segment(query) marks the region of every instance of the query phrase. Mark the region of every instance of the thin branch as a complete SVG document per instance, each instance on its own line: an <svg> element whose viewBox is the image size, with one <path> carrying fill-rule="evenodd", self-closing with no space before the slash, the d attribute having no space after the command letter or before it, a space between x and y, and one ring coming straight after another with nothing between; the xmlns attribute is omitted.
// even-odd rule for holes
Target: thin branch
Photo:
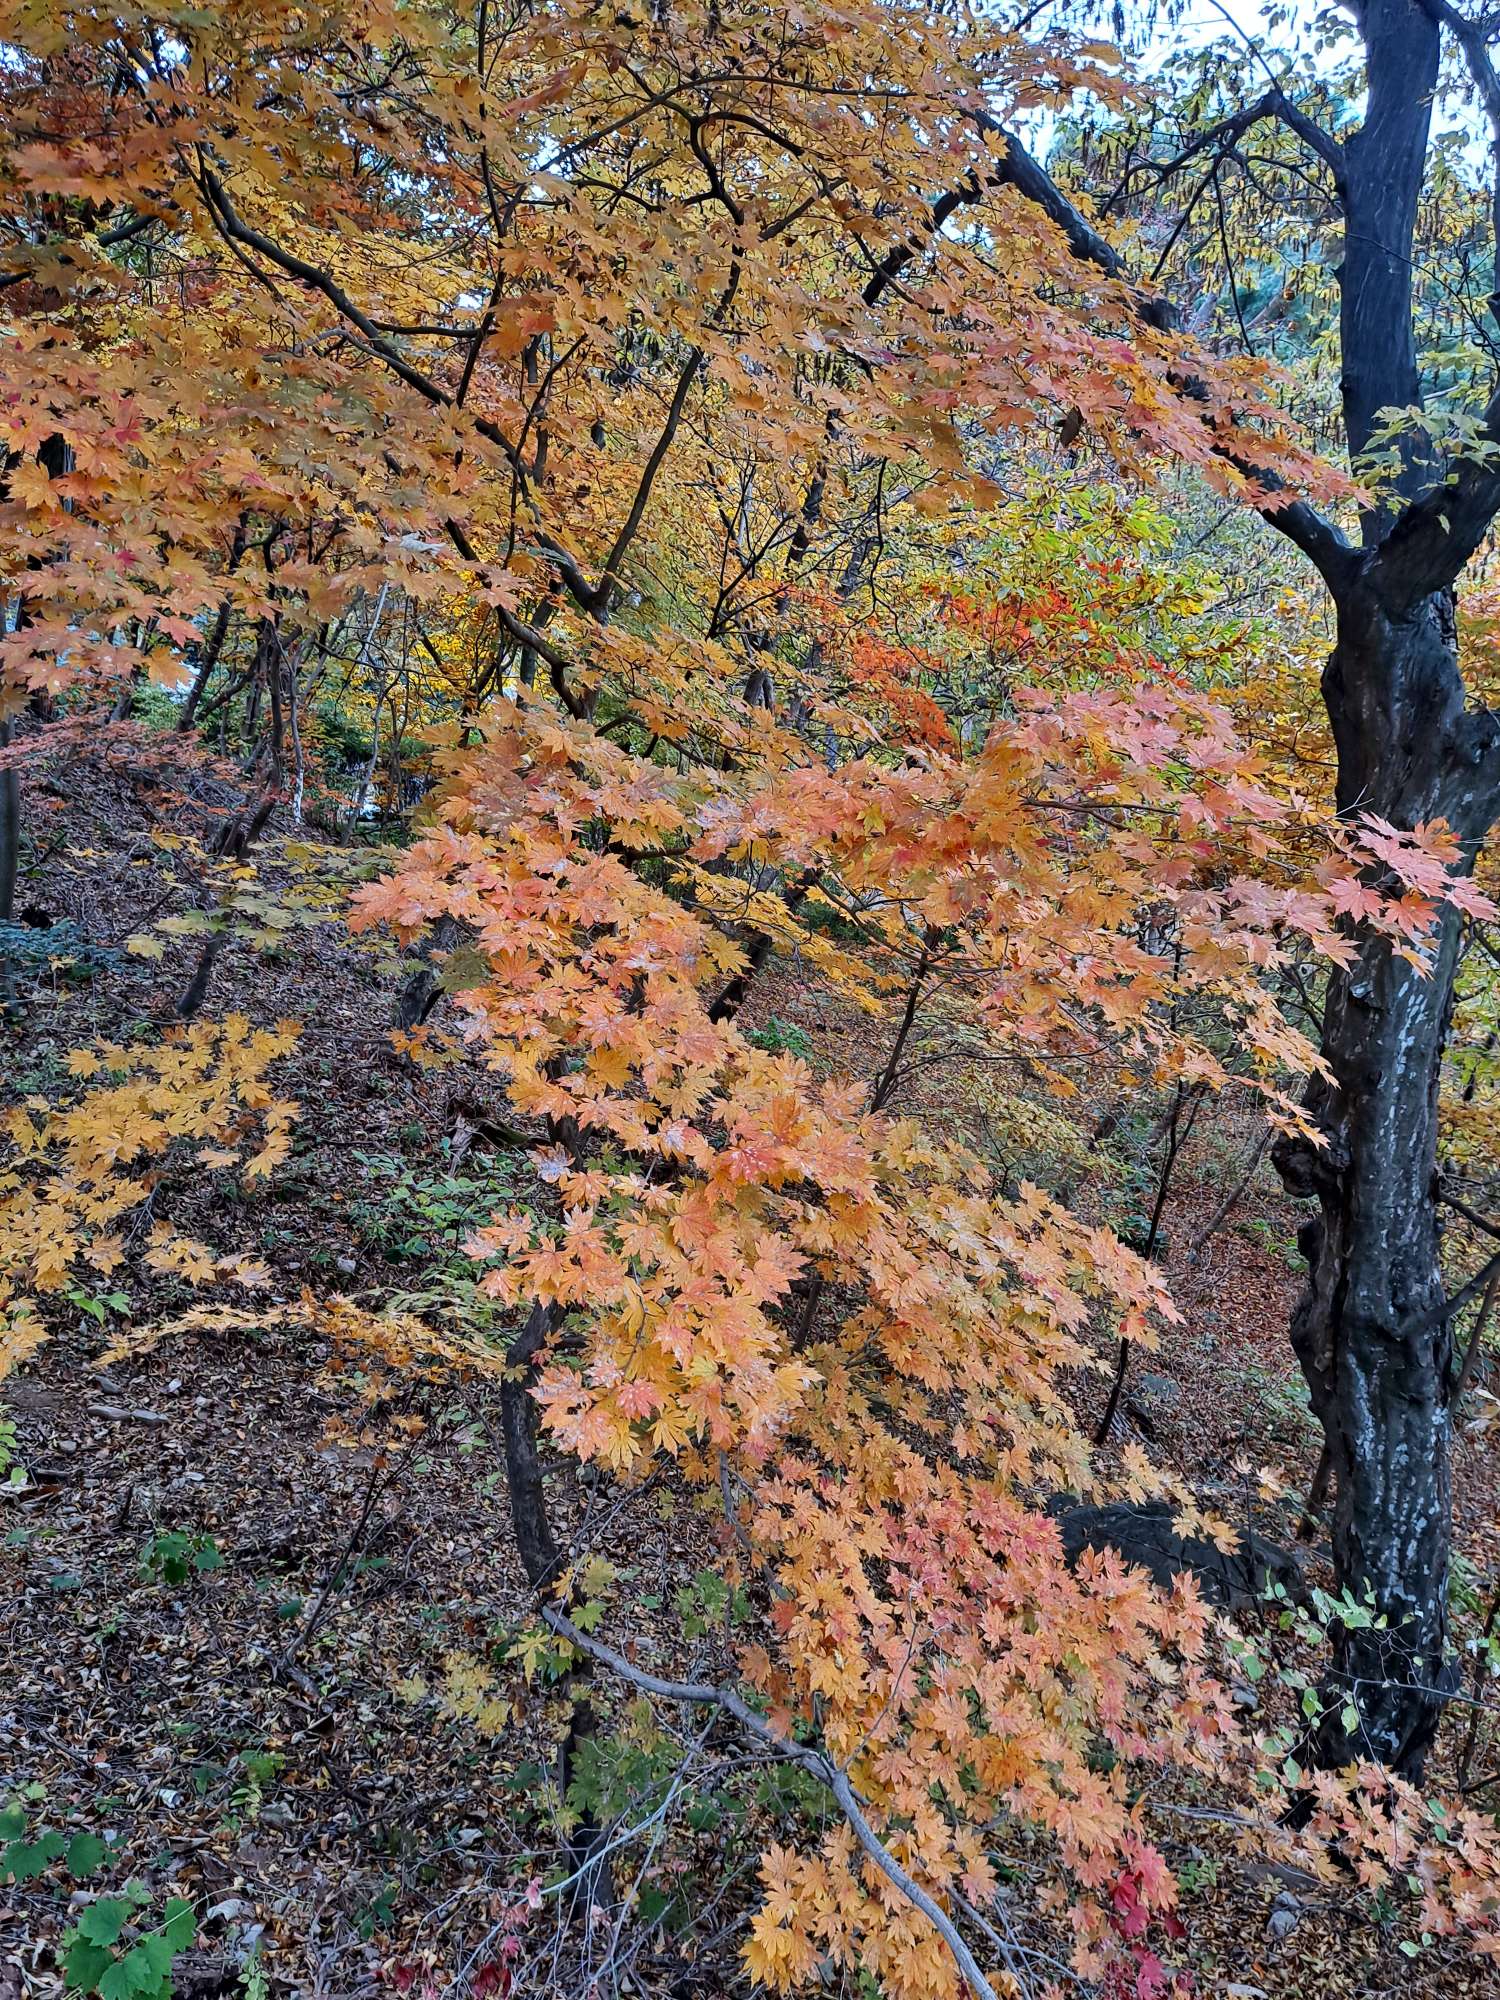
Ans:
<svg viewBox="0 0 1500 2000"><path fill-rule="evenodd" d="M1497 1252L1461 1290L1443 1304L1417 1331L1423 1333L1433 1330L1450 1320L1483 1291L1500 1270L1500 1252Z"/></svg>
<svg viewBox="0 0 1500 2000"><path fill-rule="evenodd" d="M1484 1216L1450 1193L1440 1190L1437 1199L1461 1215L1473 1226L1482 1232L1496 1238L1500 1238L1500 1224Z"/></svg>
<svg viewBox="0 0 1500 2000"><path fill-rule="evenodd" d="M242 219L219 176L204 162L196 175L211 218L225 239L245 250L252 250L304 286L321 294L359 332L371 352L426 401L443 408L454 408L454 398L421 370L413 366L373 320L368 317L330 274L290 251ZM524 486L526 471L517 450L493 421L477 416L471 418L475 431L499 448Z"/></svg>
<svg viewBox="0 0 1500 2000"><path fill-rule="evenodd" d="M1043 209L1063 233L1074 256L1129 287L1135 311L1144 324L1162 331L1174 331L1179 323L1179 312L1169 299L1131 287L1123 260L1117 250L1088 222L1026 150L1019 138L986 118L981 127L1003 138L1007 148L1004 160L997 163L996 181L1012 186ZM1268 490L1268 498L1257 503L1260 513L1308 556L1335 592L1349 580L1357 555L1340 529L1305 501L1286 499L1274 475L1227 448L1218 447L1221 458ZM1189 381L1180 385L1186 395L1203 398L1202 386ZM954 201L979 199L977 191L956 196Z"/></svg>
<svg viewBox="0 0 1500 2000"><path fill-rule="evenodd" d="M1500 1268L1491 1275L1460 1366L1454 1379L1449 1401L1451 1411L1456 1412L1471 1379L1481 1350L1500 1285Z"/></svg>
<svg viewBox="0 0 1500 2000"><path fill-rule="evenodd" d="M1207 1243L1222 1225L1249 1187L1272 1137L1273 1128L1268 1122L1253 1151L1247 1168L1239 1181L1222 1203L1208 1224L1196 1238L1189 1251L1188 1262L1194 1265L1198 1262Z"/></svg>
<svg viewBox="0 0 1500 2000"><path fill-rule="evenodd" d="M1204 152L1212 149L1223 155L1256 124L1271 118L1283 123L1330 166L1339 195L1345 192L1346 162L1342 145L1288 99L1279 84L1273 84L1259 99L1201 131L1170 160L1139 159L1129 167L1106 207L1111 207L1128 192L1131 179L1138 174L1151 174L1160 186Z"/></svg>
<svg viewBox="0 0 1500 2000"><path fill-rule="evenodd" d="M702 349L694 346L678 378L665 424L645 464L630 510L606 561L596 592L597 609L607 608L609 594L617 579L620 565L641 524L660 468L676 436L687 397L705 357Z"/></svg>
<svg viewBox="0 0 1500 2000"><path fill-rule="evenodd" d="M823 1752L782 1737L731 1688L705 1682L674 1681L653 1675L634 1665L623 1653L585 1634L552 1605L543 1604L540 1611L545 1624L588 1657L606 1667L643 1693L683 1704L718 1707L778 1759L798 1765L825 1785L834 1797L862 1850L884 1876L935 1926L977 2000L997 2000L995 1989L984 1975L964 1938L943 1909L894 1858L869 1823L845 1771Z"/></svg>

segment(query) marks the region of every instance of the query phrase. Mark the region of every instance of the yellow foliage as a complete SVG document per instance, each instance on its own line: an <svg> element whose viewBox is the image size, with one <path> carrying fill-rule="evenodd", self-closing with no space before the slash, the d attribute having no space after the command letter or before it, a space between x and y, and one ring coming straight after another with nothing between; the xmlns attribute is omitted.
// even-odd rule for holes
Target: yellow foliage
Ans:
<svg viewBox="0 0 1500 2000"><path fill-rule="evenodd" d="M245 1163L247 1173L267 1173L287 1152L297 1106L274 1098L265 1085L270 1066L293 1047L299 1031L290 1022L259 1030L238 1014L167 1031L157 1040L126 1047L106 1042L70 1052L65 1065L72 1076L91 1086L70 1102L54 1105L33 1097L3 1119L11 1155L0 1168L0 1379L46 1337L38 1300L82 1281L82 1265L109 1276L128 1260L137 1237L146 1235L145 1267L198 1285L215 1283L264 1284L270 1273L250 1258L228 1255L176 1234L153 1210L174 1166L193 1158L220 1166Z"/></svg>

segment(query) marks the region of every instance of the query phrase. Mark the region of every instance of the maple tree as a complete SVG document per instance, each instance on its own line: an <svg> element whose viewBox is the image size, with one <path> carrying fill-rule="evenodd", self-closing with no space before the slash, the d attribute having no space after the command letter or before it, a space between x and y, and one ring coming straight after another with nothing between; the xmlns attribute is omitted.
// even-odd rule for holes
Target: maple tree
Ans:
<svg viewBox="0 0 1500 2000"><path fill-rule="evenodd" d="M1120 946L1119 911L1180 900L1188 938L1174 981L1216 995L1265 1064L1299 1062L1299 1047L1253 978L1285 926L1342 958L1336 915L1351 895L1397 939L1426 934L1430 905L1369 906L1348 858L1334 860L1326 893L1236 879L1217 892L1194 879L1204 829L1252 805L1262 848L1274 847L1277 812L1207 703L1138 689L1036 702L969 762L931 752L896 769L871 754L828 770L796 733L760 724L755 762L664 772L577 724L501 709L490 745L457 757L436 817L390 878L358 893L359 916L408 933L443 915L471 931L489 966L462 979L461 1008L520 1111L555 1135L540 1172L558 1191L555 1221L527 1210L476 1234L474 1250L504 1256L485 1287L527 1314L506 1355L506 1461L520 1550L536 1586L568 1596L568 1565L549 1518L532 1410L533 1384L553 1436L626 1476L663 1451L722 1494L754 1575L764 1574L779 1644L753 1646L742 1668L786 1726L818 1720L817 1765L902 1829L893 1854L905 1875L984 1901L978 1827L1002 1808L1046 1826L1081 1885L1110 1881L1122 1850L1153 1872L1116 1788L1091 1774L1085 1740L1053 1734L1059 1700L1128 1755L1201 1755L1228 1726L1222 1692L1199 1683L1199 1607L1122 1598L1110 1565L1063 1585L1052 1530L1018 1503L1034 1485L1090 1478L1054 1377L1075 1362L1087 1298L1108 1298L1127 1337L1150 1338L1150 1315L1176 1312L1149 1266L1035 1191L998 1202L980 1160L885 1114L914 1018L935 990L966 983L995 1043L1034 1050L1065 1089L1069 1062L1109 1055L1165 1074L1224 1078L1210 1049L1164 1024L1170 962ZM810 1976L822 1945L921 1991L907 1919L888 1920L858 1865L864 1806L814 1861L774 1856L750 1964L782 1988ZM748 963L764 938L801 951L858 994L904 993L894 1046L868 1080L818 1088L797 1058L757 1052L734 1025ZM1147 1725L1165 1645L1183 1655L1171 1713ZM1154 834L1120 842L1108 815L1131 805L1163 815ZM858 955L818 935L817 911L841 912L861 931ZM1093 1589L1109 1592L1106 1652L1085 1651ZM1072 816L1081 853L1060 846L1048 806ZM1088 1967L1102 1921L1074 1902ZM940 1758L952 1765L944 1808L927 1803ZM801 892L756 890L762 874Z"/></svg>
<svg viewBox="0 0 1500 2000"><path fill-rule="evenodd" d="M286 1318L418 1370L434 1361L499 1373L510 1532L574 1695L563 1794L596 1724L582 1680L594 1668L665 1702L714 1709L760 1754L815 1778L839 1810L821 1834L768 1846L745 1965L777 1991L861 1971L894 1996L992 1993L1035 1972L999 1910L997 1842L1019 1828L1077 1975L1148 2000L1168 1990L1177 1888L1140 1804L1142 1768L1241 1785L1256 1753L1236 1727L1209 1614L1190 1581L1164 1593L1109 1554L1068 1565L1040 1497L1099 1484L1070 1388L1104 1343L1151 1344L1177 1314L1162 1269L1027 1180L1010 1189L962 1135L909 1114L913 1079L995 1066L1066 1105L1107 1090L1246 1093L1328 1210L1298 1342L1316 1360L1364 1235L1349 1222L1375 1173L1422 1264L1401 1306L1431 1394L1376 1366L1391 1407L1443 1440L1448 1320L1432 1219L1433 1103L1460 925L1491 913L1471 875L1489 784L1446 785L1478 721L1464 716L1443 592L1488 525L1493 477L1482 451L1442 485L1402 432L1389 496L1375 499L1310 451L1265 363L1196 337L1023 147L1014 120L1091 90L1126 127L1107 48L903 5L493 6L433 0L87 10L11 0L0 10L4 484L0 544L12 607L0 645L0 921L13 917L21 770L75 735L159 700L184 771L235 717L248 796L204 853L193 905L132 935L135 959L201 936L199 966L159 1041L74 1052L79 1099L15 1111L0 1206L0 1297L12 1362L41 1338L33 1297L136 1252L161 1280L253 1285L255 1262L145 1225L165 1163L278 1165L294 1114L266 1081L291 1032L199 1020L219 943L319 922L345 875L297 842L298 894L262 891L252 849L277 811L346 836L373 800L400 809L413 761L436 783L392 868L354 893L354 923L436 956L401 1002L398 1048L418 1065L471 1061L498 1080L534 1145L539 1193L471 1238L504 1340L338 1299L193 1309L177 1328ZM1376 1592L1377 1619L1337 1630L1339 1689L1312 1716L1323 1759L1419 1769L1444 1667L1445 1463L1363 1500L1347 1397L1310 1362L1338 1482L1338 1584ZM1346 686L1441 687L1451 729L1391 740L1334 702L1342 773L1331 802L1296 763L1306 703L1285 681L1252 683L1205 563L1165 561L1166 518L1135 489L1167 463L1278 524L1330 582ZM546 1474L558 1449L634 1492L663 1467L718 1515L725 1574L757 1614L712 1681L646 1673L598 1572L559 1525ZM1398 1864L1424 1883L1424 1921L1492 1943L1500 1867L1477 1817L1445 1846L1417 1794L1369 1770L1312 1779L1301 1804L1375 1883ZM791 960L870 1024L863 1068L831 1076L747 1033L740 1017L775 959ZM1217 130L1279 118L1353 197L1359 148L1279 89ZM1349 421L1355 451L1377 441L1376 404L1412 402L1405 348ZM1321 1050L1279 1004L1306 965L1330 994ZM1069 520L1039 504L1079 441L1095 460ZM596 1885L610 1842L585 1813L569 1858ZM347 810L324 783L340 733L358 746ZM1129 1446L1117 1487L1145 1498L1170 1482ZM1364 1687L1394 1644L1416 1664L1392 1694ZM1386 997L1379 1060L1356 1013L1372 980ZM1152 138L1141 165L1159 192L1186 161ZM509 1719L463 1681L453 1712ZM1332 521L1364 506L1364 554ZM1183 1521L1234 1541L1178 1489ZM160 1321L108 1350L145 1353ZM446 991L458 1031L425 1018Z"/></svg>

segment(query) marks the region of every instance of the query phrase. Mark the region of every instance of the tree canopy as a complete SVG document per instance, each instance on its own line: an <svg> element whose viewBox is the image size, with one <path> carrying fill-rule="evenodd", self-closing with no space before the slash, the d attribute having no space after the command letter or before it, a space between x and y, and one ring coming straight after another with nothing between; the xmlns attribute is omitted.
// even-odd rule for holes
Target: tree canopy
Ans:
<svg viewBox="0 0 1500 2000"><path fill-rule="evenodd" d="M520 1686L546 1685L551 1859L512 1869L481 1944L429 1941L432 1991L621 1993L688 1876L736 1933L727 1959L679 1912L685 1965L783 1992L830 1984L895 2000L1077 1989L1144 2000L1195 1990L1173 1813L1231 1824L1305 1879L1409 1898L1409 1946L1500 1953L1500 1832L1472 1773L1499 1647L1488 1529L1454 1558L1452 1443L1496 1298L1493 822L1500 805L1491 524L1499 505L1494 216L1475 116L1500 119L1493 22L1436 0L1385 0L1128 59L1077 11L580 0L251 0L106 11L11 0L1 10L0 948L10 1052L0 1189L0 1371L149 1369L166 1344L292 1337L357 1385L347 1448L379 1452L350 1540L264 1672L308 1699L378 1501L459 1393L480 1399L486 1529L525 1605L506 1641L401 1682L429 1719L500 1747L534 1729ZM1233 1496L1130 1420L1132 1356L1185 1337L1188 1273L1165 1227L1182 1149L1215 1119L1250 1147L1195 1223L1194 1264L1271 1157L1303 1220L1290 1343L1322 1452L1303 1508L1323 1569L1281 1583L1247 1517L1285 1497L1280 1474L1242 1462ZM336 1192L298 1183L298 1148L344 1143L333 1078L385 1071L450 1128L419 1205L422 1283L354 1282L354 1255L278 1265L256 1204L357 1200L398 1246L425 1124L364 1149ZM61 1966L75 1991L167 1993L196 1908L134 1880L78 1915ZM36 1786L6 1808L0 1868L41 1895L131 1847L35 1827ZM695 1523L670 1629L638 1595L610 1526L643 1536L653 1497ZM154 1516L138 1587L208 1590L220 1544ZM1120 1519L1167 1520L1179 1556L1154 1575L1120 1543ZM1202 1566L1253 1570L1262 1620L1226 1614ZM832 1052L768 1008L787 989L842 1024ZM717 1879L690 1843L729 1814L745 1853ZM134 805L80 817L125 772ZM59 869L85 885L59 932ZM37 1487L11 1426L12 1491ZM255 1941L233 1978L268 1992Z"/></svg>

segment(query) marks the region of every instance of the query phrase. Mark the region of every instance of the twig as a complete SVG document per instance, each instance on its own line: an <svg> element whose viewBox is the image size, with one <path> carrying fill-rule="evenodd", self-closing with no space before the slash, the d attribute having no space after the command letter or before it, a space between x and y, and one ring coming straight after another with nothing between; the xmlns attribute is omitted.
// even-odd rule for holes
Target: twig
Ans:
<svg viewBox="0 0 1500 2000"><path fill-rule="evenodd" d="M610 1669L645 1694L694 1705L718 1707L780 1759L798 1765L822 1782L832 1793L862 1850L884 1876L934 1925L978 2000L998 2000L994 1988L986 1979L964 1938L938 1903L907 1872L883 1844L865 1816L846 1772L818 1749L782 1738L731 1688L708 1683L673 1681L645 1672L613 1648L586 1635L555 1607L543 1604L540 1616L554 1631L587 1656Z"/></svg>
<svg viewBox="0 0 1500 2000"><path fill-rule="evenodd" d="M362 1542L375 1506L401 1475L420 1442L429 1442L420 1430L413 1435L383 1478L381 1465L377 1462L368 1485L360 1514L338 1558L320 1586L309 1617L292 1636L275 1663L275 1673L310 1691L310 1683L293 1664L297 1654L316 1634L331 1605L333 1594L342 1585L356 1551Z"/></svg>
<svg viewBox="0 0 1500 2000"><path fill-rule="evenodd" d="M1435 1329L1454 1317L1462 1308L1482 1293L1500 1271L1500 1252L1497 1252L1462 1288L1416 1329L1417 1333L1422 1334Z"/></svg>
<svg viewBox="0 0 1500 2000"><path fill-rule="evenodd" d="M1491 1274L1462 1362L1454 1379L1449 1401L1451 1413L1455 1415L1471 1379L1478 1358L1500 1285L1500 1268Z"/></svg>
<svg viewBox="0 0 1500 2000"><path fill-rule="evenodd" d="M1193 1242L1188 1253L1188 1262L1194 1264L1198 1262L1205 1247L1243 1197L1253 1180L1262 1158L1270 1142L1273 1128L1268 1123L1262 1133L1243 1175L1206 1226Z"/></svg>
<svg viewBox="0 0 1500 2000"><path fill-rule="evenodd" d="M1304 1543L1312 1541L1317 1530L1330 1486L1333 1462L1331 1445L1325 1441L1304 1504L1297 1531L1297 1540Z"/></svg>
<svg viewBox="0 0 1500 2000"><path fill-rule="evenodd" d="M1460 1199L1445 1190L1440 1190L1438 1200L1454 1210L1482 1232L1496 1238L1500 1238L1500 1224L1482 1215Z"/></svg>

